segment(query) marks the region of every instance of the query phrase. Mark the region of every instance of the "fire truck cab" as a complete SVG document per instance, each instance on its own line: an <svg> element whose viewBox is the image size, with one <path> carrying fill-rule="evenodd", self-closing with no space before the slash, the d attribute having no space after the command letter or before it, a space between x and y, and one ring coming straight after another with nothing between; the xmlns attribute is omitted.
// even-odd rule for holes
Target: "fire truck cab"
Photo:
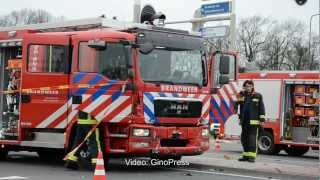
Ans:
<svg viewBox="0 0 320 180"><path fill-rule="evenodd" d="M102 132L102 139L104 151L109 156L150 156L179 158L183 155L198 155L209 149L208 127L210 100L210 83L207 70L207 61L204 51L202 38L183 31L163 28L142 24L129 24L103 18L91 19L71 21L63 23L52 23L0 29L0 113L0 158L4 159L9 151L25 150L38 152L40 156L46 157L69 151L75 135L75 129L78 112L82 111L89 114L100 122L99 128Z"/></svg>
<svg viewBox="0 0 320 180"><path fill-rule="evenodd" d="M223 138L226 130L229 131L231 130L223 128L228 125L232 122L237 121L235 113L233 109L233 103L236 99L236 96L239 91L237 83L238 79L238 53L230 51L223 52L217 51L212 54L210 61L209 70L211 85L211 93L210 114L210 131L212 135L216 138Z"/></svg>

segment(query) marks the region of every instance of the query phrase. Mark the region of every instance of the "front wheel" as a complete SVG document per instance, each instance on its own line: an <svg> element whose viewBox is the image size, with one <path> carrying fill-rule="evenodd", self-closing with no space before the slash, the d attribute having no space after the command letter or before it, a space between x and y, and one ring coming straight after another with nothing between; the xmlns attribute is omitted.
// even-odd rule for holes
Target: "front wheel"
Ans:
<svg viewBox="0 0 320 180"><path fill-rule="evenodd" d="M293 146L289 147L286 147L285 149L286 153L290 156L301 156L308 152L309 148L310 147L302 147Z"/></svg>
<svg viewBox="0 0 320 180"><path fill-rule="evenodd" d="M272 133L268 131L264 131L262 130L258 137L258 147L259 153L263 154L274 155L272 154L277 154L279 153L281 149L276 145L274 143L274 138Z"/></svg>

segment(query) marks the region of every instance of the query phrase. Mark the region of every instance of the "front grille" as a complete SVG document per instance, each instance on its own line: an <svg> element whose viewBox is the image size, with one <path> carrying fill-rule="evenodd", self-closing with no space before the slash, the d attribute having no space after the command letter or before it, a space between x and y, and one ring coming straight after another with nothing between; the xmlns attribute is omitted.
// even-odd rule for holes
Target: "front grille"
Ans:
<svg viewBox="0 0 320 180"><path fill-rule="evenodd" d="M201 116L202 104L202 102L198 101L186 101L172 100L168 100L158 99L154 101L154 105L155 115L157 117L182 117L197 118Z"/></svg>
<svg viewBox="0 0 320 180"><path fill-rule="evenodd" d="M188 140L174 139L164 139L160 140L160 143L162 147L186 147L188 143Z"/></svg>

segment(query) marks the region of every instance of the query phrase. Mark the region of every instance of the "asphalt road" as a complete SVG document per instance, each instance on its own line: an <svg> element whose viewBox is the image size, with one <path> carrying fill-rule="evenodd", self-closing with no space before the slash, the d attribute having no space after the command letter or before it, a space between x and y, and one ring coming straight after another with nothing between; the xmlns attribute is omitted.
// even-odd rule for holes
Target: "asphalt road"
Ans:
<svg viewBox="0 0 320 180"><path fill-rule="evenodd" d="M146 166L138 165L127 165L123 159L115 159L110 161L109 167L107 173L108 180L122 180L126 179L135 180L145 180L149 179L158 180L168 179L179 180L207 180L228 180L232 179L241 180L251 180L288 179L292 180L299 179L307 180L316 178L296 176L247 171L236 169L220 168L218 167L202 165L197 163L187 165L171 166L150 165ZM37 153L19 152L17 153L10 153L8 160L0 162L0 180L18 179L41 180L73 180L92 179L93 175L93 172L82 169L78 171L66 170L61 162L52 162L44 161L38 158ZM257 161L269 161L283 163L299 163L307 165L318 165L317 151L312 151L303 157L289 157L283 154L276 156L268 156L260 155ZM220 153L221 154L227 154L231 156L237 156L241 147L236 144L224 144ZM210 151L203 155L199 156L199 158L206 158L211 156L216 153L214 151Z"/></svg>

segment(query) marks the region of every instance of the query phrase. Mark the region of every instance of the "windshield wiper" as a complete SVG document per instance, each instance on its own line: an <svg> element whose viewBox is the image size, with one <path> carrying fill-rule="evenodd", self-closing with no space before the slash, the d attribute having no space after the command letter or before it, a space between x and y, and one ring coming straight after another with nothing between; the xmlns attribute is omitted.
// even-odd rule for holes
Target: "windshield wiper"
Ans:
<svg viewBox="0 0 320 180"><path fill-rule="evenodd" d="M191 85L195 86L195 85L201 88L202 88L202 85L198 83L182 82L177 82L174 84L185 85Z"/></svg>
<svg viewBox="0 0 320 180"><path fill-rule="evenodd" d="M157 81L145 80L145 82L152 83L154 83L158 85L162 83L166 84L177 85L188 85L197 86L201 88L202 88L202 85L198 83L182 82L175 82L171 81L159 80Z"/></svg>

